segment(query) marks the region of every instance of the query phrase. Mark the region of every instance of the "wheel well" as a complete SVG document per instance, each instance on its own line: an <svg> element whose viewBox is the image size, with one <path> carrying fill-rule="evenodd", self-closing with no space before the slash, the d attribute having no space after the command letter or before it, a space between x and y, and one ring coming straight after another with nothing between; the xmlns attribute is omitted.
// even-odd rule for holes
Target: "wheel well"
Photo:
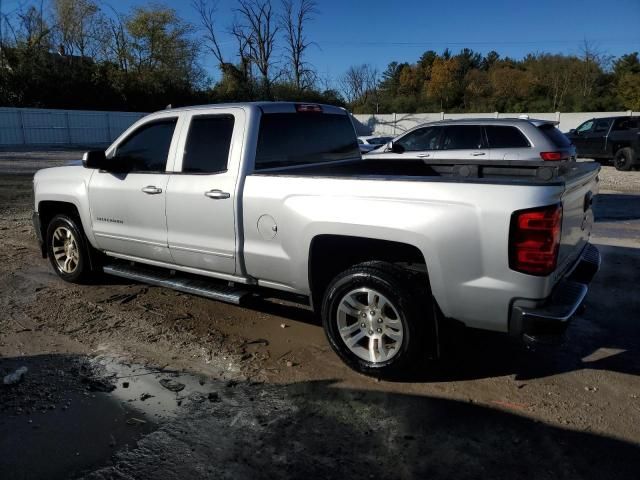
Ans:
<svg viewBox="0 0 640 480"><path fill-rule="evenodd" d="M615 156L619 150L623 148L630 147L630 144L625 142L617 142L613 144L613 149L612 147L613 155Z"/></svg>
<svg viewBox="0 0 640 480"><path fill-rule="evenodd" d="M312 303L315 307L319 306L325 291L329 283L336 275L354 265L367 261L373 260L407 264L426 273L426 262L424 256L418 248L412 245L399 242L367 238L336 235L320 235L313 239L310 247L309 258L309 279Z"/></svg>
<svg viewBox="0 0 640 480"><path fill-rule="evenodd" d="M66 214L76 219L81 224L79 213L75 205L67 202L53 201L41 201L38 205L38 213L40 220L40 228L46 247L46 234L49 223L57 214Z"/></svg>

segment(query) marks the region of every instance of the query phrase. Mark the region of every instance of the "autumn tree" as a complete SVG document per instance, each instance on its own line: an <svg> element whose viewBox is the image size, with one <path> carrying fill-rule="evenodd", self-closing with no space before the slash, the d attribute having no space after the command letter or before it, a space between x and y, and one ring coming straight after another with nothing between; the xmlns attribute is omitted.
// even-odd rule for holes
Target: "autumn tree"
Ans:
<svg viewBox="0 0 640 480"><path fill-rule="evenodd" d="M638 52L634 52L630 54L624 55L614 63L614 74L616 78L616 92L622 103L624 108L632 110L640 110L640 60L638 56Z"/></svg>
<svg viewBox="0 0 640 480"><path fill-rule="evenodd" d="M90 56L96 56L99 49L100 34L99 29L103 22L100 16L101 12L97 4L91 0L54 0L53 4L59 39L59 44L62 53L67 55Z"/></svg>
<svg viewBox="0 0 640 480"><path fill-rule="evenodd" d="M449 59L441 58L436 58L433 63L431 69L431 80L425 85L427 96L438 101L441 109L443 109L447 106L449 101L457 92L457 80L456 75L459 67L458 60L450 57Z"/></svg>
<svg viewBox="0 0 640 480"><path fill-rule="evenodd" d="M129 54L132 68L140 74L159 74L166 75L167 79L171 77L177 80L188 81L198 80L199 68L196 64L198 50L197 46L190 36L193 31L192 26L180 19L175 10L167 7L159 7L136 7L126 21L126 29L130 38L129 47Z"/></svg>
<svg viewBox="0 0 640 480"><path fill-rule="evenodd" d="M494 109L500 111L504 111L508 109L521 109L519 102L530 94L532 83L530 74L527 72L509 65L496 64L488 73L491 86L492 96L492 104Z"/></svg>

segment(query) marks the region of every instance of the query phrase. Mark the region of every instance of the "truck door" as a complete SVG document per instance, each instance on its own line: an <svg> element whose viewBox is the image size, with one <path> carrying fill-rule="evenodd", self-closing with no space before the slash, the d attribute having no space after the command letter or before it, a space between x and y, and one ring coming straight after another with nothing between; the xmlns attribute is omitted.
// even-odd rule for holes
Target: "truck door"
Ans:
<svg viewBox="0 0 640 480"><path fill-rule="evenodd" d="M588 140L589 136L592 132L595 123L595 119L590 119L577 127L575 131L571 134L570 138L572 142L576 147L577 155L580 157L584 157L589 155Z"/></svg>
<svg viewBox="0 0 640 480"><path fill-rule="evenodd" d="M178 155L175 170L170 176L167 192L166 216L167 220L169 249L176 264L226 274L234 274L236 270L236 188L242 151L245 114L242 109L224 108L206 114L189 113L178 149L183 155Z"/></svg>
<svg viewBox="0 0 640 480"><path fill-rule="evenodd" d="M167 229L165 213L165 199L168 179L167 168L168 160L172 160L175 149L174 134L178 120L176 116L152 120L138 126L107 154L111 159L126 166L126 173L120 173L97 171L92 175L88 190L89 201L93 231L99 248L113 253L165 262L171 262L167 241Z"/></svg>
<svg viewBox="0 0 640 480"><path fill-rule="evenodd" d="M612 122L611 119L596 119L593 128L586 136L585 140L587 144L586 150L591 155L597 158L606 154L606 143Z"/></svg>

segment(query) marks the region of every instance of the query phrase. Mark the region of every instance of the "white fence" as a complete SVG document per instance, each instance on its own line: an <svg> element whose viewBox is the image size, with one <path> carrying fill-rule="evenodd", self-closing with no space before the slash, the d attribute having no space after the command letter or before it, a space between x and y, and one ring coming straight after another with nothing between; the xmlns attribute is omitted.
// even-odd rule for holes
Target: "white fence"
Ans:
<svg viewBox="0 0 640 480"><path fill-rule="evenodd" d="M33 145L51 146L58 145L105 145L110 143L135 121L145 115L145 113L17 108L0 108L0 146ZM497 113L448 114L440 113L404 114L354 114L356 128L359 134L398 135L420 124L445 119L495 118L518 117L522 113ZM559 128L565 132L591 118L614 116L637 115L638 112L625 111L623 112L583 112L567 113L557 112L527 113L528 117L560 121Z"/></svg>
<svg viewBox="0 0 640 480"><path fill-rule="evenodd" d="M636 115L640 112L626 111L622 112L578 112L568 113L556 112L534 113L503 113L495 112L487 113L451 114L442 112L438 113L404 114L354 114L356 129L360 135L378 134L383 135L398 135L420 124L441 120L450 119L495 118L513 118L525 114L532 118L559 121L559 127L564 133L586 121L592 118L616 116L626 116Z"/></svg>
<svg viewBox="0 0 640 480"><path fill-rule="evenodd" d="M104 145L110 143L127 128L138 119L145 115L144 113L124 112L90 111L43 109L19 108L0 108L0 146L33 145Z"/></svg>

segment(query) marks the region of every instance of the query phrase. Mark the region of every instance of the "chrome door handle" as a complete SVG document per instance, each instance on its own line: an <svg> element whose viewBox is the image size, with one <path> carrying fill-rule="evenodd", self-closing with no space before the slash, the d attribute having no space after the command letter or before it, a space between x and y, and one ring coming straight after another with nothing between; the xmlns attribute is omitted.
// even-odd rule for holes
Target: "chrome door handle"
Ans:
<svg viewBox="0 0 640 480"><path fill-rule="evenodd" d="M431 156L431 154L429 153L421 153L416 155L418 156L416 157L421 158L426 158Z"/></svg>
<svg viewBox="0 0 640 480"><path fill-rule="evenodd" d="M147 194L153 195L162 193L162 189L158 187L154 186L147 186L143 188L142 187L141 191Z"/></svg>
<svg viewBox="0 0 640 480"><path fill-rule="evenodd" d="M470 154L473 156L483 156L487 154L484 152L474 152Z"/></svg>
<svg viewBox="0 0 640 480"><path fill-rule="evenodd" d="M203 194L209 198L216 199L225 199L230 198L230 193L224 192L218 189L214 189L206 192Z"/></svg>

